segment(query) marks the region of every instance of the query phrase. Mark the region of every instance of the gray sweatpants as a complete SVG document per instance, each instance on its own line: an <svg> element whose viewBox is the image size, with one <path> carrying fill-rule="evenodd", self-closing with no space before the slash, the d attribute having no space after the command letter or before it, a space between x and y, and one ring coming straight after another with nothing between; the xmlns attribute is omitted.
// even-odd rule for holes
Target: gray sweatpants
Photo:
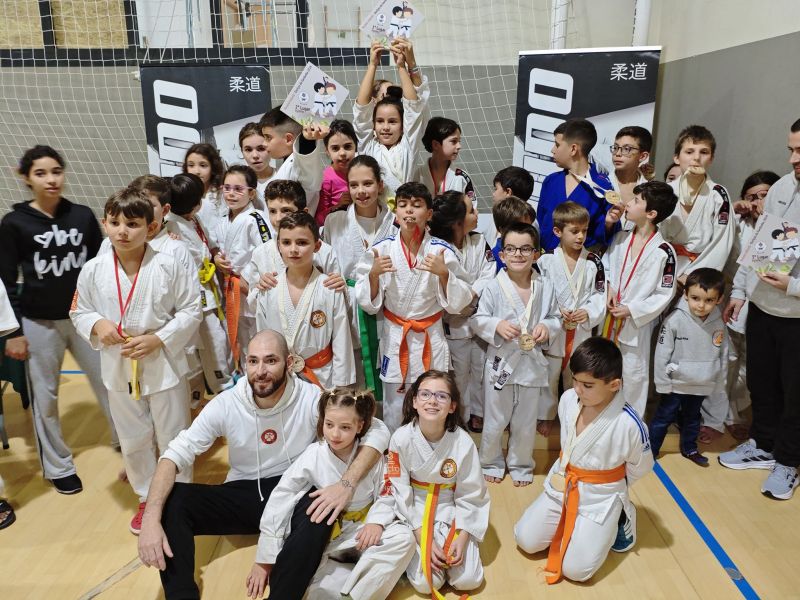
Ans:
<svg viewBox="0 0 800 600"><path fill-rule="evenodd" d="M65 442L62 434L58 408L58 388L65 351L69 350L86 376L111 428L111 442L115 447L119 444L109 408L107 392L101 378L99 353L78 335L70 319L56 320L44 320L23 318L23 330L29 345L29 356L27 366L35 435L45 479L57 479L76 473L71 451Z"/></svg>

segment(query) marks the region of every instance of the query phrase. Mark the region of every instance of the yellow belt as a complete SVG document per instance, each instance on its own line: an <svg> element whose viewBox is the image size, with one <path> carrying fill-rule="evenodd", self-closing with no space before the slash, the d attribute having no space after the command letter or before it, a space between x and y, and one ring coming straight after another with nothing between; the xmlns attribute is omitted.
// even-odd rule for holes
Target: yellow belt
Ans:
<svg viewBox="0 0 800 600"><path fill-rule="evenodd" d="M343 521L357 522L361 522L365 521L367 515L372 505L372 502L366 506L358 510L354 510L346 512L340 515L334 523L331 533L330 540L334 540L341 534Z"/></svg>
<svg viewBox="0 0 800 600"><path fill-rule="evenodd" d="M216 266L207 258L203 258L203 264L198 271L200 283L205 286L210 283L210 287L217 306L217 313L218 317L221 321L225 320L224 314L222 308L218 291L215 281Z"/></svg>

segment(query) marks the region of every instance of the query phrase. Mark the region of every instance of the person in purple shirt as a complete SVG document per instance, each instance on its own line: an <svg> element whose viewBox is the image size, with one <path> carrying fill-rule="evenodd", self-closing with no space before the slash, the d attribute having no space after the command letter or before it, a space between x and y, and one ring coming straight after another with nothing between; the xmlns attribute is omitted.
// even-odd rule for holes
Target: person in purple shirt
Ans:
<svg viewBox="0 0 800 600"><path fill-rule="evenodd" d="M597 134L593 123L583 119L570 119L557 127L554 131L555 140L552 152L556 164L563 169L547 176L542 185L537 212L542 247L545 252L551 252L559 245L559 240L553 232L552 211L558 205L569 200L579 204L588 210L590 217L588 233L585 245L590 250L607 245L619 228L620 211L608 211L612 206L608 200L608 192L615 194L610 180L589 161L588 157L597 140Z"/></svg>

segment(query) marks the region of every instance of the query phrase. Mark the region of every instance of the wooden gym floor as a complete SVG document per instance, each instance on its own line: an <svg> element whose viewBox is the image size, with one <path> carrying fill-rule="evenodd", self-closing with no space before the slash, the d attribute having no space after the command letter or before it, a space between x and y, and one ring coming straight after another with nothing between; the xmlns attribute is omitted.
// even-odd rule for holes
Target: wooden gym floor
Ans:
<svg viewBox="0 0 800 600"><path fill-rule="evenodd" d="M716 455L735 444L727 435L710 448L711 467L703 469L677 455L677 435L671 434L664 448L670 453L660 460L660 473L650 474L633 488L632 497L638 509L638 543L630 553L612 554L592 580L581 585L566 581L548 587L542 574L547 553L527 556L514 547L513 524L542 488L543 476L558 452L556 434L549 440L537 438L535 481L529 488L515 489L509 479L490 487L492 504L490 528L481 549L487 580L472 596L486 600L526 599L546 594L548 598L657 598L673 599L800 598L800 581L797 558L800 553L800 497L786 502L771 501L759 493L766 471L732 471L718 466ZM73 451L85 491L74 496L61 496L42 477L33 440L30 411L23 411L17 395L8 391L3 399L11 449L0 452L0 473L6 481L6 496L16 509L17 523L0 532L0 597L4 600L41 599L163 599L157 573L139 564L135 537L128 532L128 524L136 509L136 499L127 484L116 480L122 464L120 455L111 449L105 422L82 374L64 374L61 383L62 428ZM254 559L256 536L197 537L197 573L204 599L245 598L244 582ZM198 464L194 475L199 482L222 482L227 469L226 447L219 442ZM422 598L402 579L390 599ZM69 357L63 369L76 369ZM448 589L447 598L458 597Z"/></svg>

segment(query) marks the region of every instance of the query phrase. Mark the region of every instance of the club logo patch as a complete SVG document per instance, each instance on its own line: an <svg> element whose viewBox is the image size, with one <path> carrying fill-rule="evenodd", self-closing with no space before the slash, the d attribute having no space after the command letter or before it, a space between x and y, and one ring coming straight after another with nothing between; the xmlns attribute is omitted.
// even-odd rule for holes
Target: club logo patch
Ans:
<svg viewBox="0 0 800 600"><path fill-rule="evenodd" d="M316 310L311 313L310 319L310 323L312 327L316 328L320 328L324 326L327 321L326 314L321 310Z"/></svg>
<svg viewBox="0 0 800 600"><path fill-rule="evenodd" d="M445 478L452 478L456 476L457 470L457 463L451 458L447 458L443 463L440 470L440 475Z"/></svg>
<svg viewBox="0 0 800 600"><path fill-rule="evenodd" d="M720 347L722 344L724 336L724 332L721 330L719 330L714 332L712 340L715 347Z"/></svg>
<svg viewBox="0 0 800 600"><path fill-rule="evenodd" d="M399 455L397 452L389 450L388 452L387 467L387 476L390 478L399 477L401 472L400 467L400 462Z"/></svg>
<svg viewBox="0 0 800 600"><path fill-rule="evenodd" d="M272 429L266 429L261 435L261 440L266 444L270 445L277 441L278 436L276 431Z"/></svg>

